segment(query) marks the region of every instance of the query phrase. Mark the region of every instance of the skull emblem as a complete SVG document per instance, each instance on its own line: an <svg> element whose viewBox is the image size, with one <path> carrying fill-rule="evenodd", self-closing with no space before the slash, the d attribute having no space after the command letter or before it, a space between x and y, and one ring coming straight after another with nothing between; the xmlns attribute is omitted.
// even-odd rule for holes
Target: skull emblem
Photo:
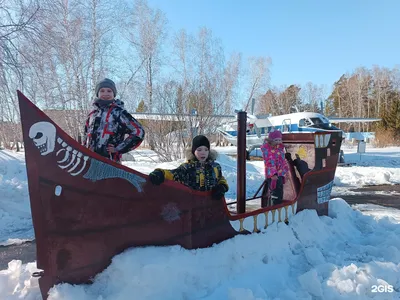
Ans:
<svg viewBox="0 0 400 300"><path fill-rule="evenodd" d="M29 136L33 141L33 142L43 156L48 154L54 151L56 138L56 129L54 125L48 122L37 122L31 126L29 132Z"/></svg>

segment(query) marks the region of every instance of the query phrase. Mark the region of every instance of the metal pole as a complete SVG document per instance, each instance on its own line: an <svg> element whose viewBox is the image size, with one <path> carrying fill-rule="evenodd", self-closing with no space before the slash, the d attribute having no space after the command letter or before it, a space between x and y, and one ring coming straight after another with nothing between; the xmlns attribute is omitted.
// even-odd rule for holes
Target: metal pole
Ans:
<svg viewBox="0 0 400 300"><path fill-rule="evenodd" d="M237 214L245 213L246 207L246 146L246 130L247 114L245 111L237 112L238 120L238 124L237 128L238 132L237 139Z"/></svg>

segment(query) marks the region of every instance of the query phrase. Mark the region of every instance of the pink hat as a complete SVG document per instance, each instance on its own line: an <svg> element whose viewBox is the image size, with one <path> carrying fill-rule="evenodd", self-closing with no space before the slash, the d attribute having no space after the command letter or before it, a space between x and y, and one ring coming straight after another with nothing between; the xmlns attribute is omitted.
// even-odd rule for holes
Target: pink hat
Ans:
<svg viewBox="0 0 400 300"><path fill-rule="evenodd" d="M282 135L281 131L277 130L273 130L275 131L271 131L269 134L268 138L271 140L278 139L278 138L282 139Z"/></svg>

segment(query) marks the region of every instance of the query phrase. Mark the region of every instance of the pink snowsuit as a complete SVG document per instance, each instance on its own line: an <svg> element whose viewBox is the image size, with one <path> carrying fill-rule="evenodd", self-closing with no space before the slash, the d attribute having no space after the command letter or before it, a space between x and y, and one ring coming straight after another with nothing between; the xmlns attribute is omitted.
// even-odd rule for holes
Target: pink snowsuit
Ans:
<svg viewBox="0 0 400 300"><path fill-rule="evenodd" d="M275 146L270 145L266 140L262 146L261 145L261 150L263 155L265 170L265 174L266 178L270 178L275 175L284 177L288 171L288 167L287 163L285 159L284 144L279 144Z"/></svg>

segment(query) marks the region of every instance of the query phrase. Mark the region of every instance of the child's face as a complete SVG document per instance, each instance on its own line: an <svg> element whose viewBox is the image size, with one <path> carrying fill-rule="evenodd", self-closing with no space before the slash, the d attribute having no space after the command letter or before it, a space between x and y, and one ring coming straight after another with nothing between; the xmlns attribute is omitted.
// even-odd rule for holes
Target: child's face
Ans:
<svg viewBox="0 0 400 300"><path fill-rule="evenodd" d="M99 99L104 100L113 100L114 98L114 94L112 89L110 88L100 88L98 94Z"/></svg>
<svg viewBox="0 0 400 300"><path fill-rule="evenodd" d="M272 140L272 145L278 145L282 143L282 138L276 138Z"/></svg>
<svg viewBox="0 0 400 300"><path fill-rule="evenodd" d="M201 146L197 148L194 153L196 158L201 162L205 162L207 159L209 155L209 149L205 146Z"/></svg>

